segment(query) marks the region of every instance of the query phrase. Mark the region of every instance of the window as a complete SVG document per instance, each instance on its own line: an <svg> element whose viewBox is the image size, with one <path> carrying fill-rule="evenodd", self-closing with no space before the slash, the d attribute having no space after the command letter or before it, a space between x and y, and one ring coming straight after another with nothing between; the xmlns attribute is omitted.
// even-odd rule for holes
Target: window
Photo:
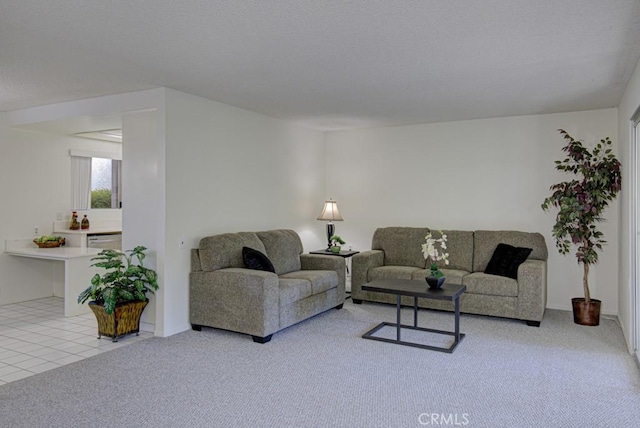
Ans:
<svg viewBox="0 0 640 428"><path fill-rule="evenodd" d="M91 190L90 203L91 209L121 208L121 160L92 157L91 160Z"/></svg>
<svg viewBox="0 0 640 428"><path fill-rule="evenodd" d="M121 208L122 186L121 159L114 159L119 156L104 154L95 154L79 151L71 150L72 193L72 209L80 210L95 209L116 209Z"/></svg>

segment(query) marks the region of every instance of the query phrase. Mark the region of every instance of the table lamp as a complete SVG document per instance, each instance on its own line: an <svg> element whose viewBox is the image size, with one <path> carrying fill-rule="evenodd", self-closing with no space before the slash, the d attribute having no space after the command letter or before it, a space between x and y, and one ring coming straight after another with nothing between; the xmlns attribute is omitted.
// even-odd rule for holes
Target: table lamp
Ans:
<svg viewBox="0 0 640 428"><path fill-rule="evenodd" d="M324 202L323 208L320 214L317 219L318 220L328 221L327 226L327 233L328 245L327 250L330 250L331 246L331 238L335 233L335 227L332 221L344 221L338 210L337 202L331 199Z"/></svg>

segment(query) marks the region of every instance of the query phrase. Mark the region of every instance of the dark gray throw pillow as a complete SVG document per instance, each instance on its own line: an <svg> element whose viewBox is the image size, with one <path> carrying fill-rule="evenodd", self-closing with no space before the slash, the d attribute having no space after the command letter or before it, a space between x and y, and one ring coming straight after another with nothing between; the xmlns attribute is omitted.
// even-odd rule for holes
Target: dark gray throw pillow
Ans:
<svg viewBox="0 0 640 428"><path fill-rule="evenodd" d="M243 259L246 268L271 272L275 273L275 269L272 263L265 254L257 250L247 247L243 247L242 251Z"/></svg>
<svg viewBox="0 0 640 428"><path fill-rule="evenodd" d="M495 249L491 259L487 265L484 273L508 277L513 279L517 279L517 273L519 265L525 261L532 251L532 248L516 247L507 244L501 243Z"/></svg>

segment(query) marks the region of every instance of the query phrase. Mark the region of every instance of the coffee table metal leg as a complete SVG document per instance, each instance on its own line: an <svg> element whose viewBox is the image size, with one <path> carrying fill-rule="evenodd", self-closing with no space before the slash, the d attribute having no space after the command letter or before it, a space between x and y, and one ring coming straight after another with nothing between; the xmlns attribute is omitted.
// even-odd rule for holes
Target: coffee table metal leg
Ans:
<svg viewBox="0 0 640 428"><path fill-rule="evenodd" d="M397 294L397 340L400 341L401 339L401 296Z"/></svg>
<svg viewBox="0 0 640 428"><path fill-rule="evenodd" d="M414 327L417 327L418 324L417 319L418 308L417 301L417 297L414 297Z"/></svg>
<svg viewBox="0 0 640 428"><path fill-rule="evenodd" d="M459 298L455 298L454 302L455 310L455 341L456 343L460 341L460 329L459 325L460 317L460 309Z"/></svg>

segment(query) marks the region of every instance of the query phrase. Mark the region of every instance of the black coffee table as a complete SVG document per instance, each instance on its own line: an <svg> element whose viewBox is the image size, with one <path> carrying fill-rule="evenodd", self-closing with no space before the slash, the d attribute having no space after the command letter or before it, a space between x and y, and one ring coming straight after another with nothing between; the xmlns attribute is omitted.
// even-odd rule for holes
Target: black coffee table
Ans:
<svg viewBox="0 0 640 428"><path fill-rule="evenodd" d="M392 294L397 296L397 319L396 323L383 322L364 334L363 338L443 352L452 353L465 335L461 333L459 327L460 311L459 298L466 290L466 285L450 284L445 284L439 289L430 289L426 281L394 279L382 279L372 281L362 286L361 290ZM439 300L453 301L455 309L455 332L417 327L417 321L418 308L417 303L418 297ZM454 336L454 342L448 347L433 346L401 340L401 328ZM409 296L414 297L414 321L413 326L401 324L400 308L401 296ZM386 326L396 327L396 339L391 339L373 336L376 332Z"/></svg>

